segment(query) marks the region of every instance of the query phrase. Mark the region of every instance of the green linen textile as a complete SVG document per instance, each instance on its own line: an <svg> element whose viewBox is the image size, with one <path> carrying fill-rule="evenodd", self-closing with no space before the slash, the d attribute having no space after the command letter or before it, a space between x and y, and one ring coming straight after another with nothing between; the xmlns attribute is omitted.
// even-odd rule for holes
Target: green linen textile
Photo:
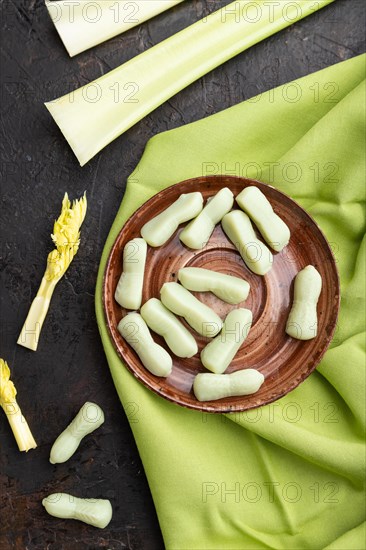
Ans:
<svg viewBox="0 0 366 550"><path fill-rule="evenodd" d="M165 543L168 549L365 549L364 504L365 345L364 332L365 298L365 135L365 58L364 54L270 91L203 120L153 137L148 143L142 159L128 181L126 193L106 243L101 261L96 291L96 309L100 333L118 395L129 417L154 500ZM299 202L316 220L332 245L340 272L342 300L338 325L333 342L317 370L299 387L275 403L250 412L222 415L210 415L184 409L157 396L135 380L123 365L113 349L105 324L101 299L102 278L110 248L124 223L141 204L163 188L188 178L215 173L223 173L253 177L273 185Z"/></svg>

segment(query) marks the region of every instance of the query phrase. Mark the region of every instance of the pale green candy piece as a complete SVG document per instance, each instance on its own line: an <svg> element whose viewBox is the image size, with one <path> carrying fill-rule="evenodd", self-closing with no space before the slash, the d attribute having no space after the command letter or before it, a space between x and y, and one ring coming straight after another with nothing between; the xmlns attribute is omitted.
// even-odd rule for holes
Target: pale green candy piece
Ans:
<svg viewBox="0 0 366 550"><path fill-rule="evenodd" d="M178 278L184 287L192 291L210 291L223 301L232 304L237 304L243 301L248 297L250 286L248 282L237 277L202 268L189 267L180 269L178 273Z"/></svg>
<svg viewBox="0 0 366 550"><path fill-rule="evenodd" d="M128 314L122 319L118 325L118 330L121 335L137 354L145 368L155 375L162 377L167 377L171 373L172 367L172 359L167 351L153 340L148 327L146 323L140 314L133 312Z"/></svg>
<svg viewBox="0 0 366 550"><path fill-rule="evenodd" d="M259 275L265 275L271 269L273 261L273 257L268 247L257 238L249 218L245 213L239 210L234 210L223 217L222 224L223 230L236 247L245 263L250 270Z"/></svg>
<svg viewBox="0 0 366 550"><path fill-rule="evenodd" d="M174 233L180 224L192 219L201 212L203 204L203 198L201 192L191 192L193 193L183 194L171 205L157 216L152 219L143 226L141 230L141 235L151 247L158 247L163 245Z"/></svg>
<svg viewBox="0 0 366 550"><path fill-rule="evenodd" d="M141 307L141 315L151 330L164 337L166 343L173 353L179 357L186 358L190 358L198 352L198 346L193 336L171 311L166 308L157 298L151 298Z"/></svg>
<svg viewBox="0 0 366 550"><path fill-rule="evenodd" d="M227 188L222 188L216 195L209 199L206 205L197 217L188 224L181 232L179 238L185 245L192 249L202 249L208 242L216 225L220 222L224 215L230 211L233 205L234 200L233 193Z"/></svg>
<svg viewBox="0 0 366 550"><path fill-rule="evenodd" d="M308 265L296 275L294 286L294 298L292 308L289 315L286 326L286 333L292 337L301 340L308 340L316 337L318 324L317 313L317 304L322 288L322 280L321 276L314 266Z"/></svg>
<svg viewBox="0 0 366 550"><path fill-rule="evenodd" d="M271 248L278 252L282 250L288 243L290 239L290 231L286 223L274 212L270 203L264 194L256 186L251 186L246 188L236 197L236 201L242 210L247 213L256 225L264 239Z"/></svg>
<svg viewBox="0 0 366 550"><path fill-rule="evenodd" d="M207 337L214 337L219 333L222 327L223 323L220 317L210 308L201 302L180 284L174 282L170 282L164 284L161 290L161 300L168 309L177 315L182 316L193 329L200 334Z"/></svg>
<svg viewBox="0 0 366 550"><path fill-rule="evenodd" d="M211 401L228 397L249 395L257 392L265 380L262 373L254 369L245 369L229 374L223 374L201 373L195 377L193 386L194 394L199 401Z"/></svg>
<svg viewBox="0 0 366 550"><path fill-rule="evenodd" d="M144 239L140 238L134 238L125 245L123 253L123 264L122 273L115 291L115 299L123 308L136 310L140 308L142 301L142 294L144 278L144 274L147 251L147 245Z"/></svg>
<svg viewBox="0 0 366 550"><path fill-rule="evenodd" d="M221 333L204 347L201 353L201 361L205 368L217 374L222 374L228 367L248 335L252 322L252 313L249 309L239 308L230 312L225 319Z"/></svg>
<svg viewBox="0 0 366 550"><path fill-rule="evenodd" d="M55 441L51 449L49 461L53 464L58 463L64 463L74 454L83 438L94 431L102 425L104 421L104 414L102 409L97 404L90 402L86 402L81 408L76 416L63 432L58 437Z"/></svg>
<svg viewBox="0 0 366 550"><path fill-rule="evenodd" d="M95 527L103 529L110 523L113 513L111 502L105 499L84 499L75 497L65 493L54 493L43 499L42 504L50 515L58 518L67 519L73 519L78 520Z"/></svg>

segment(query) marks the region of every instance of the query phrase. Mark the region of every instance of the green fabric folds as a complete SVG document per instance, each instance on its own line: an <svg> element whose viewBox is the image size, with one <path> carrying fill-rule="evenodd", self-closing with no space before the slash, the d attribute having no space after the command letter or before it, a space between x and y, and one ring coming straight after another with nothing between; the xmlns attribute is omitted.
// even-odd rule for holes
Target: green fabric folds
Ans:
<svg viewBox="0 0 366 550"><path fill-rule="evenodd" d="M129 179L126 193L104 249L96 290L96 310L101 336L117 391L129 417L153 496L166 546L170 549L364 549L364 498L365 352L364 323L365 301L364 269L365 263L365 141L364 137L365 83L365 56L359 56L268 92L196 123L158 135L149 141L141 162ZM136 208L161 189L187 178L214 173L241 175L260 179L275 186L295 199L315 218L332 245L340 272L342 296L339 322L334 339L320 366L300 387L273 404L250 412L230 415L209 415L181 408L155 395L134 379L124 367L113 349L105 325L101 299L102 278L110 248L121 227Z"/></svg>

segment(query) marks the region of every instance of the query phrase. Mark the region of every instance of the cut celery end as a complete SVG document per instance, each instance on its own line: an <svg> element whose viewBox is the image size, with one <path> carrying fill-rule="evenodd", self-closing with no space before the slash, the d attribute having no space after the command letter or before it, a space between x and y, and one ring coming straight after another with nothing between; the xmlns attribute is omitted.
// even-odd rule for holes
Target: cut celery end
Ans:
<svg viewBox="0 0 366 550"><path fill-rule="evenodd" d="M90 2L90 0L62 0L52 1L46 0L45 2L48 12L65 47L71 57L114 37L144 22L182 2L184 0L133 0L102 0L102 2Z"/></svg>
<svg viewBox="0 0 366 550"><path fill-rule="evenodd" d="M16 440L18 447L21 452L28 452L28 450L35 449L37 445L31 432L27 422L18 406L16 401L11 405L14 405L15 412L6 413L10 425Z"/></svg>

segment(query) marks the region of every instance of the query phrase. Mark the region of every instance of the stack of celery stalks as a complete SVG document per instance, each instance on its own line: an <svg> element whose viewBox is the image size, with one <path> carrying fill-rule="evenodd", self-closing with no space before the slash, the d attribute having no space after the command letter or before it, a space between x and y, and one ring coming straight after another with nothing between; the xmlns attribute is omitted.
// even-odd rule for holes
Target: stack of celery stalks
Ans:
<svg viewBox="0 0 366 550"><path fill-rule="evenodd" d="M282 2L236 0L144 52L94 81L60 98L46 103L47 108L60 128L82 166L112 141L164 102L196 80L226 61L255 44L325 6L334 0ZM124 0L114 1L104 0L100 3L91 3L86 0L74 2L59 0L55 2L47 2L47 6L59 33L70 55L74 55L111 37L180 2L167 0L154 1L136 0L132 3Z"/></svg>

